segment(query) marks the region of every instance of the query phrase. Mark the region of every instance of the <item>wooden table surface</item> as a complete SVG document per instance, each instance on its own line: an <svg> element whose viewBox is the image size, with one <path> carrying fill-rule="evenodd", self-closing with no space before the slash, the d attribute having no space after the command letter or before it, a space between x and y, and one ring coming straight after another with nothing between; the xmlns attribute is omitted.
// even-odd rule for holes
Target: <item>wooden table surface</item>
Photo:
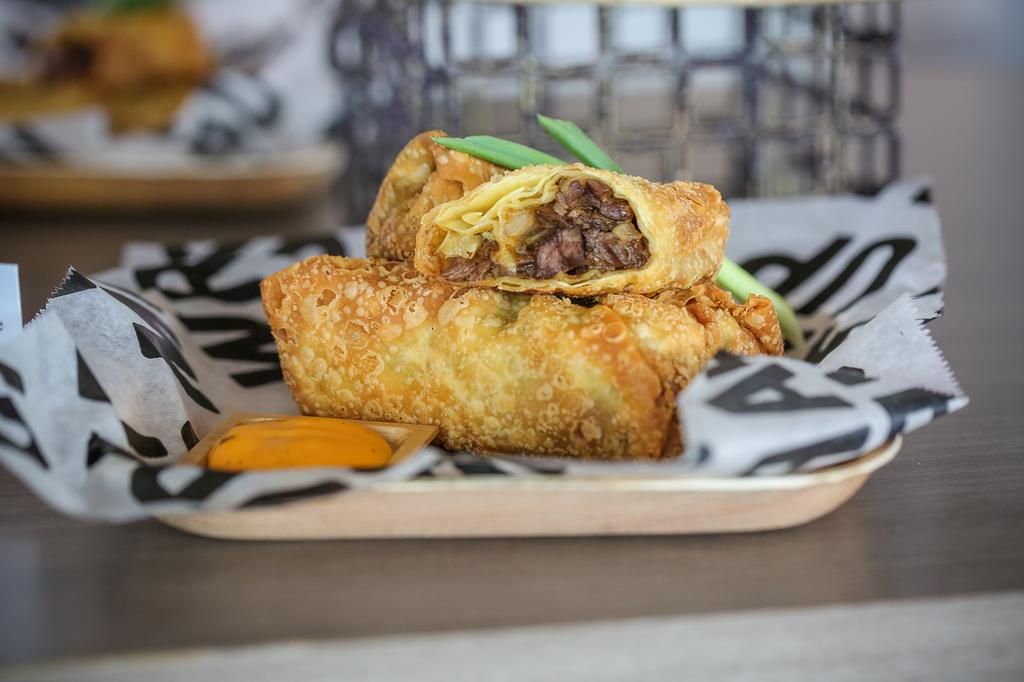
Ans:
<svg viewBox="0 0 1024 682"><path fill-rule="evenodd" d="M149 521L120 526L80 523L52 511L0 470L0 663L178 648L564 622L1007 592L1024 589L1024 364L1021 359L1024 326L1019 293L1024 231L1016 204L1024 198L1019 167L1024 155L1019 116L1024 107L1021 70L910 64L905 91L906 171L932 173L945 230L951 270L945 315L932 328L973 402L967 409L909 437L902 453L842 509L810 525L780 532L728 536L285 543L234 543L191 537ZM315 207L298 214L239 219L65 219L6 216L0 223L0 260L21 262L26 305L38 306L70 262L89 272L116 264L120 242L131 239L241 238L257 232L316 230L332 223L329 208Z"/></svg>

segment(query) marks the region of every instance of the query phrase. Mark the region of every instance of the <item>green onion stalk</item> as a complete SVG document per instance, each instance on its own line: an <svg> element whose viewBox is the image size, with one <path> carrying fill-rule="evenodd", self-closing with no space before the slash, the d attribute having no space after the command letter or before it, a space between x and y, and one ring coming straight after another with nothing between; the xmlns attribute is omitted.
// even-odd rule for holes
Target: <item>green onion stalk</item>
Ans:
<svg viewBox="0 0 1024 682"><path fill-rule="evenodd" d="M517 169L532 165L560 165L567 162L527 146L492 136L481 135L462 138L439 137L431 139L443 146L481 158L508 169ZM773 303L785 339L796 349L801 349L805 342L796 314L783 297L760 282L736 263L725 258L717 276L717 283L742 301L752 294L763 296ZM538 120L543 130L581 162L592 167L617 172L622 170L609 155L581 130L575 123L539 115Z"/></svg>
<svg viewBox="0 0 1024 682"><path fill-rule="evenodd" d="M115 14L162 9L165 9L173 5L173 0L100 0L95 4L101 13Z"/></svg>

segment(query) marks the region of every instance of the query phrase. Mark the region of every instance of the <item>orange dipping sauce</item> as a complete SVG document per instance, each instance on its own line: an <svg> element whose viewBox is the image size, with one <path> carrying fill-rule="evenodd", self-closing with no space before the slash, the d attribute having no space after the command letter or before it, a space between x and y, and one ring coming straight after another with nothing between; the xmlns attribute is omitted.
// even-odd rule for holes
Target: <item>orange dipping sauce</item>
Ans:
<svg viewBox="0 0 1024 682"><path fill-rule="evenodd" d="M338 419L299 416L241 423L232 427L213 446L208 456L207 468L228 471L320 467L378 468L386 466L392 454L391 446L377 433L360 425Z"/></svg>

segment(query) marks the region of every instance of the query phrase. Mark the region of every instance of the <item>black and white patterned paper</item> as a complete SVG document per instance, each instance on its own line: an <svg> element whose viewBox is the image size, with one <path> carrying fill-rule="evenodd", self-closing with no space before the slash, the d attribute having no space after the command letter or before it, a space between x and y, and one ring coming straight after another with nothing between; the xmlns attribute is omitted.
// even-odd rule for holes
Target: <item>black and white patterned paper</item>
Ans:
<svg viewBox="0 0 1024 682"><path fill-rule="evenodd" d="M688 447L679 461L648 464L609 464L510 457L482 457L427 448L398 466L373 472L332 469L226 473L175 464L176 459L229 413L240 411L294 413L259 301L259 279L315 252L362 255L362 229L341 230L315 239L256 238L234 246L197 241L177 248L145 243L127 246L121 268L88 278L72 269L43 312L15 339L0 347L0 461L50 504L73 516L124 521L150 514L232 509L414 478L470 476L776 475L822 467L852 458L965 405L967 400L921 322L940 313L945 270L938 220L924 180L898 184L874 199L845 197L735 202L729 255L788 293L810 335L809 359L719 355L678 399Z"/></svg>

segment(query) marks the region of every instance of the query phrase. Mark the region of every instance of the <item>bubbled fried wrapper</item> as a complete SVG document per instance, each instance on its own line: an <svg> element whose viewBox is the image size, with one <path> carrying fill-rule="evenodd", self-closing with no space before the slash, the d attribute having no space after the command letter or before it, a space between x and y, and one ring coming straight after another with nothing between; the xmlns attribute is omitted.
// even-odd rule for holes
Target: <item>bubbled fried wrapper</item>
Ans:
<svg viewBox="0 0 1024 682"><path fill-rule="evenodd" d="M304 469L234 473L211 471L174 462L231 412L293 413L297 410L281 378L275 346L261 309L259 279L318 252L361 257L364 231L353 227L314 239L257 238L233 245L196 242L173 248L147 242L127 246L119 268L88 277L72 269L41 312L19 336L0 347L0 461L51 506L77 517L123 521L158 514L221 511L423 477L502 476L745 476L810 471L852 459L966 405L967 400L923 323L941 314L945 264L938 217L931 203L927 179L898 182L878 196L732 201L732 227L728 255L787 297L798 312L808 338L807 347L786 357L716 357L677 399L687 448L677 461L642 463L608 463L449 453L432 446L384 470Z"/></svg>

